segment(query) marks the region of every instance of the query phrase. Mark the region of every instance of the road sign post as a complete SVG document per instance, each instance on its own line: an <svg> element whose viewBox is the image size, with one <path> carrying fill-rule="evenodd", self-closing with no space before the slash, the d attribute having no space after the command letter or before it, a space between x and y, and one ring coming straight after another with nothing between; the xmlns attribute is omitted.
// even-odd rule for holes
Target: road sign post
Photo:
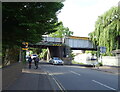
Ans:
<svg viewBox="0 0 120 92"><path fill-rule="evenodd" d="M28 42L22 42L22 50L26 50L24 51L28 50Z"/></svg>
<svg viewBox="0 0 120 92"><path fill-rule="evenodd" d="M101 47L97 46L97 61L95 65L95 68L96 66L99 70L98 59L100 56L100 48ZM94 66L93 65L93 67L94 67Z"/></svg>
<svg viewBox="0 0 120 92"><path fill-rule="evenodd" d="M23 61L25 64L26 60L26 50L28 50L28 42L22 42L22 46L23 54Z"/></svg>
<svg viewBox="0 0 120 92"><path fill-rule="evenodd" d="M100 49L100 54L107 52L106 51L106 47L101 46ZM101 64L102 62L102 54L101 56Z"/></svg>

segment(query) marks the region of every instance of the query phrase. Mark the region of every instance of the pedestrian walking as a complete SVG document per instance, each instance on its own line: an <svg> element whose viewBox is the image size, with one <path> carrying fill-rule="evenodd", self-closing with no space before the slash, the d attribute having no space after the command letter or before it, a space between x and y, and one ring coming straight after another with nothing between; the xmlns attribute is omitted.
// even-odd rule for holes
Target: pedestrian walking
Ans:
<svg viewBox="0 0 120 92"><path fill-rule="evenodd" d="M39 60L38 55L35 59L34 57L34 61L36 68L35 69L39 68L38 67Z"/></svg>
<svg viewBox="0 0 120 92"><path fill-rule="evenodd" d="M29 69L31 69L31 65L32 61L31 54L28 59L29 67Z"/></svg>

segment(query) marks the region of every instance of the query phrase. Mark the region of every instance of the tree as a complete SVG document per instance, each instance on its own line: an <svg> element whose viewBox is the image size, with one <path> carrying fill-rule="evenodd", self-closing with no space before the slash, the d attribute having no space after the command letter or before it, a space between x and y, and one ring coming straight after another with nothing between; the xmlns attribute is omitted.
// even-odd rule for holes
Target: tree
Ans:
<svg viewBox="0 0 120 92"><path fill-rule="evenodd" d="M15 49L21 46L21 43L24 41L31 43L35 43L40 41L42 39L42 35L47 34L49 34L56 31L55 28L61 23L58 23L57 15L62 7L63 7L63 4L60 2L26 2L19 2L21 3L15 2L3 2L2 5L2 25L3 33L2 31L3 49L3 56L5 59L6 53L6 49L9 53L9 49L13 48Z"/></svg>
<svg viewBox="0 0 120 92"><path fill-rule="evenodd" d="M69 30L69 28L68 27L64 27L62 22L60 22L60 24L56 29L57 31L53 33L52 32L49 36L53 37L57 37L61 38L66 36L70 36L73 35L73 32Z"/></svg>
<svg viewBox="0 0 120 92"><path fill-rule="evenodd" d="M3 17L2 21L3 25L3 44L12 46L16 44L21 44L22 41L25 41L33 43L40 41L42 36L41 35L45 34L49 34L49 33L57 31L55 29L59 24L57 19L56 14L63 6L63 4L61 3L56 2L48 3L37 3L39 2L33 3L28 3L30 2L25 3L21 3L15 2L17 3L12 3L8 2L10 3L5 3L1 4L3 5Z"/></svg>
<svg viewBox="0 0 120 92"><path fill-rule="evenodd" d="M103 14L104 15L99 16L97 21L96 22L95 26L95 30L91 33L89 35L94 43L99 46L103 46L107 47L107 50L106 55L111 55L111 51L117 49L119 49L120 47L120 41L119 43L120 35L120 26L119 28L120 22L119 24L120 19L118 11L118 7L112 7L112 8Z"/></svg>

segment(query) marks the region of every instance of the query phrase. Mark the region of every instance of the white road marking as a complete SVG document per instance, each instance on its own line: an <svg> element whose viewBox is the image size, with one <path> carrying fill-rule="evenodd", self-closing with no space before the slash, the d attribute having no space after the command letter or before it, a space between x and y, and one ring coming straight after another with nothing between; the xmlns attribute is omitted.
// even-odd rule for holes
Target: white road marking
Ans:
<svg viewBox="0 0 120 92"><path fill-rule="evenodd" d="M73 71L69 71L77 75L81 76L82 75Z"/></svg>
<svg viewBox="0 0 120 92"><path fill-rule="evenodd" d="M63 89L62 88L58 83L54 77L53 79L62 92L64 91L62 91Z"/></svg>
<svg viewBox="0 0 120 92"><path fill-rule="evenodd" d="M117 90L111 87L106 85L94 80L92 80L92 81L101 85L112 90Z"/></svg>
<svg viewBox="0 0 120 92"><path fill-rule="evenodd" d="M51 72L50 74L47 70L48 73L52 78L55 82L62 92L66 91L65 90L65 89L59 81L52 76L54 76Z"/></svg>

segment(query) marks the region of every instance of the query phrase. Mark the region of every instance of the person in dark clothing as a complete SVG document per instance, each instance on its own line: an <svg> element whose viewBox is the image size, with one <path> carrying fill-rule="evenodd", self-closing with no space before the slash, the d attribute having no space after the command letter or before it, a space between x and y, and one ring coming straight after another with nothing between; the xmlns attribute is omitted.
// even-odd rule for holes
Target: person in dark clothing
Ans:
<svg viewBox="0 0 120 92"><path fill-rule="evenodd" d="M35 61L36 57L33 58L35 64Z"/></svg>
<svg viewBox="0 0 120 92"><path fill-rule="evenodd" d="M28 61L29 65L29 69L31 69L31 66L32 60L31 56L29 56Z"/></svg>
<svg viewBox="0 0 120 92"><path fill-rule="evenodd" d="M34 63L36 67L36 62L35 61L36 57L33 58L34 62Z"/></svg>
<svg viewBox="0 0 120 92"><path fill-rule="evenodd" d="M38 67L39 60L38 55L35 59L34 57L34 61L36 68L35 69L39 68Z"/></svg>

